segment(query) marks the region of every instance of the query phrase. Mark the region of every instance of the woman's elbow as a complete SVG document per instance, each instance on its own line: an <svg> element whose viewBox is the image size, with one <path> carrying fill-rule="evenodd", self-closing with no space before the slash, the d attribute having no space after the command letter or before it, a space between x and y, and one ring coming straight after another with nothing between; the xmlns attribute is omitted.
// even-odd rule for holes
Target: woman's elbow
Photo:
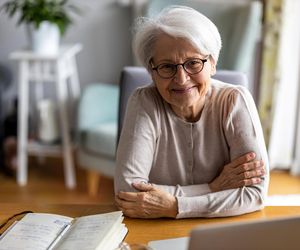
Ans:
<svg viewBox="0 0 300 250"><path fill-rule="evenodd" d="M244 193L242 197L241 196L243 202L243 206L241 206L245 208L245 213L248 213L257 211L261 210L265 207L266 199L266 193L264 189L260 186L252 186L250 187L244 188Z"/></svg>

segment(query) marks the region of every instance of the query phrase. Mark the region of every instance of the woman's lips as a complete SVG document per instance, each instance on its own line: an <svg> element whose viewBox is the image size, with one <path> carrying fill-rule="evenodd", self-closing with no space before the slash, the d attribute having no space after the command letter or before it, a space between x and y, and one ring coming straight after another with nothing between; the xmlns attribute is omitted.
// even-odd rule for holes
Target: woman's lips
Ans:
<svg viewBox="0 0 300 250"><path fill-rule="evenodd" d="M171 90L176 93L181 94L187 93L191 91L194 87L197 87L195 86L190 86L192 87L180 88L172 88Z"/></svg>

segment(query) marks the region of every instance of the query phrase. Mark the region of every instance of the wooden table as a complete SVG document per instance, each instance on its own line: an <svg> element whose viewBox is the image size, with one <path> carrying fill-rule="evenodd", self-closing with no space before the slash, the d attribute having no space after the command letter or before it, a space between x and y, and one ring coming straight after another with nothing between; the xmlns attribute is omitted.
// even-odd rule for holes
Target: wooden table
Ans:
<svg viewBox="0 0 300 250"><path fill-rule="evenodd" d="M257 220L274 218L292 216L300 216L300 207L293 206L295 207L266 207L264 210L244 215L224 218L212 218L208 219L202 218L173 220L175 219L151 219L147 220L143 219L137 219L125 218L124 222L126 225L129 231L125 241L129 243L137 243L146 244L152 240L158 240L170 238L188 236L191 229L197 226L204 226L208 224L219 223L226 223L242 221ZM0 203L0 223L12 215L26 210L30 210L34 212L39 212L54 213L73 217L115 211L116 207L112 204L87 205L81 204L71 204L73 205L57 204L46 205L36 204Z"/></svg>

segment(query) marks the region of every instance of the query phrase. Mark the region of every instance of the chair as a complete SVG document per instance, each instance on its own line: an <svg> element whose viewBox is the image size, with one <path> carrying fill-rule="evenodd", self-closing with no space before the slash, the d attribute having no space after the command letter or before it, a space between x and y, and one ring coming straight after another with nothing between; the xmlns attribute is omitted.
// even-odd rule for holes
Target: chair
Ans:
<svg viewBox="0 0 300 250"><path fill-rule="evenodd" d="M90 85L85 90L81 98L79 106L79 144L80 144L78 156L79 164L88 171L88 193L93 196L97 194L100 174L110 177L114 177L115 161L115 152L116 146L122 127L128 99L131 94L137 87L149 84L153 81L146 69L142 67L135 67L132 66L123 68L120 81L120 90L118 86L99 83ZM248 86L248 81L245 73L223 70L219 70L213 78L234 84Z"/></svg>
<svg viewBox="0 0 300 250"><path fill-rule="evenodd" d="M119 87L115 85L103 83L94 83L85 88L79 102L78 117L78 126L77 139L79 146L77 155L77 159L79 166L87 170L87 175L88 193L92 196L96 195L99 182L100 173L109 177L114 177L116 143L117 133L118 108L119 96Z"/></svg>
<svg viewBox="0 0 300 250"><path fill-rule="evenodd" d="M143 67L128 66L123 69L121 76L120 87L119 115L118 113L118 138L119 138L122 127L128 99L130 95L137 87L145 85L151 83L152 81L151 77L145 68ZM215 79L234 84L238 85L242 85L248 88L248 81L247 77L244 73L226 70L218 70L216 74L212 77Z"/></svg>

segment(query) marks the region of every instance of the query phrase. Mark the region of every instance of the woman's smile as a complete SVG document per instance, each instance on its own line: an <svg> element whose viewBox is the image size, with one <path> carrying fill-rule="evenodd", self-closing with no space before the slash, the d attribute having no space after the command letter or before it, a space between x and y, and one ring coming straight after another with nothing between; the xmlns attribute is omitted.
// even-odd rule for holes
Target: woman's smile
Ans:
<svg viewBox="0 0 300 250"><path fill-rule="evenodd" d="M181 87L175 88L171 88L171 91L176 94L186 94L192 92L190 91L194 91L192 90L198 86L188 86L186 87Z"/></svg>
<svg viewBox="0 0 300 250"><path fill-rule="evenodd" d="M197 62L201 59L208 57L202 54L188 41L182 38L175 38L166 34L162 34L158 36L154 45L154 51L152 60L153 66L165 64L168 65L184 65L176 68L176 72L172 77L166 78L161 77L156 70L152 70L152 78L162 98L169 104L176 115L186 120L195 120L199 118L203 107L205 96L210 86L210 78L215 69L213 60L208 59L198 73L192 74L187 71L185 67L190 67L191 67L195 64L184 64L187 62L192 61L193 63ZM170 70L167 67L163 70ZM187 70L192 70L191 68Z"/></svg>

